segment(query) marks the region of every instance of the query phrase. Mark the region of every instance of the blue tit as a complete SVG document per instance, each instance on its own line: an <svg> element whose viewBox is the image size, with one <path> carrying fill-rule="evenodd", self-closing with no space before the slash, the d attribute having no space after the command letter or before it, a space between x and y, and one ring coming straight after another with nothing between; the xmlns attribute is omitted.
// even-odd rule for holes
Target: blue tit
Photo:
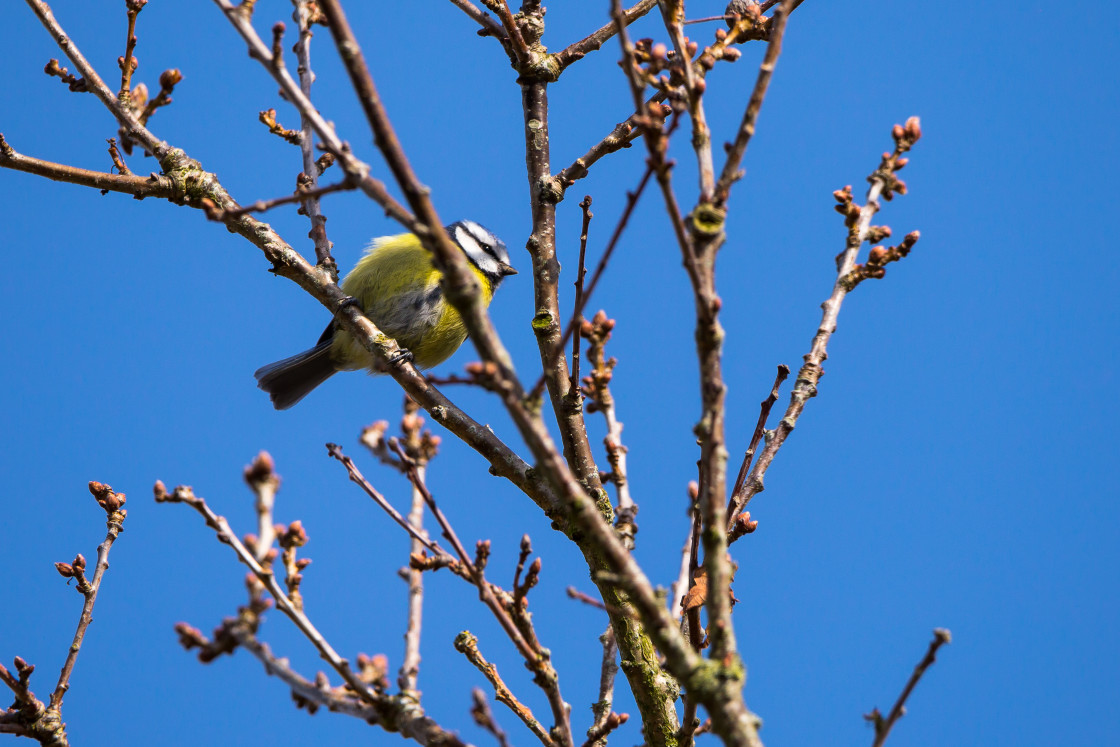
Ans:
<svg viewBox="0 0 1120 747"><path fill-rule="evenodd" d="M441 283L442 273L434 267L431 256L414 233L374 239L365 255L342 282L341 289L357 301L367 317L382 331L411 353L414 364L420 368L429 368L447 360L467 338L467 330L459 313L445 298ZM312 349L267 365L254 372L259 387L269 394L276 409L289 409L337 371L368 369L377 374L373 356L333 320ZM483 300L487 306L505 276L516 274L504 243L477 222L462 220L447 226L445 230L466 256L470 268L480 280Z"/></svg>

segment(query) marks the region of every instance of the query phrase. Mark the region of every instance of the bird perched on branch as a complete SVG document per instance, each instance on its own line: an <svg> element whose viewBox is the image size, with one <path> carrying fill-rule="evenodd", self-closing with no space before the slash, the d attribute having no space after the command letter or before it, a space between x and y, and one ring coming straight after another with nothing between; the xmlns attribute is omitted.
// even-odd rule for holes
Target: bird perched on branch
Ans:
<svg viewBox="0 0 1120 747"><path fill-rule="evenodd" d="M366 254L342 282L341 289L358 303L368 318L385 334L394 338L418 368L430 368L449 358L465 340L467 331L460 314L446 299L441 285L442 273L433 265L431 256L415 234L408 233L374 240ZM269 393L276 409L290 408L337 371L367 369L377 373L373 356L333 320L313 348L288 358L267 365L254 372L259 387ZM504 243L477 222L462 220L445 227L446 232L465 254L470 268L481 282L483 303L487 305L505 276L516 274Z"/></svg>

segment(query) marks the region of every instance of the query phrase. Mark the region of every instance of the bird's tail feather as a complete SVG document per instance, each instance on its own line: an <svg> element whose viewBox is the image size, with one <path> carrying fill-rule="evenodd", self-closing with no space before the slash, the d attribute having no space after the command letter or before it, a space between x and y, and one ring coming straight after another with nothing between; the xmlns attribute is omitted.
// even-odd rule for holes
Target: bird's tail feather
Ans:
<svg viewBox="0 0 1120 747"><path fill-rule="evenodd" d="M332 340L327 340L301 353L267 365L257 370L254 375L258 382L258 387L269 393L275 408L279 410L289 409L337 371L335 364L331 358L330 351Z"/></svg>

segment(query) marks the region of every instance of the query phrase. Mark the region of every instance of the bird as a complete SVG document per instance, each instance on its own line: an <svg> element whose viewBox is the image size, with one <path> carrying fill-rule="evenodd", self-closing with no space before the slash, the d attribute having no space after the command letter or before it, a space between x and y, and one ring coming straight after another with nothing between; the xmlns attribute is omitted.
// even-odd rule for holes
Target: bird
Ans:
<svg viewBox="0 0 1120 747"><path fill-rule="evenodd" d="M459 312L447 301L441 283L442 273L434 266L431 255L414 233L406 233L372 240L369 249L341 283L341 290L363 309L366 316L385 334L394 338L404 350L400 357L409 358L419 368L428 369L448 359L463 343L468 333ZM367 369L380 374L372 355L333 320L313 348L259 368L254 375L260 388L268 393L276 410L289 409L338 371ZM505 244L489 230L473 220L461 220L444 227L448 235L465 254L469 267L480 280L483 303L488 306L504 277L515 275Z"/></svg>

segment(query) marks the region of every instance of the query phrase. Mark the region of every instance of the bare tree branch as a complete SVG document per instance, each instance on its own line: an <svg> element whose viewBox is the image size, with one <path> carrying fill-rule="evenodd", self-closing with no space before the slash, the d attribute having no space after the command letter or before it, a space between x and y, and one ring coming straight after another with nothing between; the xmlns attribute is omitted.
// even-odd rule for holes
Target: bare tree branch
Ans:
<svg viewBox="0 0 1120 747"><path fill-rule="evenodd" d="M822 319L796 378L789 405L778 425L766 440L762 450L737 494L727 517L728 531L732 531L736 518L753 497L764 490L764 477L775 456L794 428L809 399L817 395L817 384L823 373L822 363L827 357L827 345L836 328L841 305L854 284L850 275L857 268L856 259L861 246L871 235L889 235L889 230L872 231L871 220L880 208L879 200L905 190L894 173L907 162L902 157L922 135L918 118L911 117L904 126L896 125L892 133L896 144L894 153L885 153L879 168L867 179L870 183L864 207L852 203L850 187L834 193L845 216L848 233L845 250L837 257L837 274L832 293L822 306Z"/></svg>
<svg viewBox="0 0 1120 747"><path fill-rule="evenodd" d="M549 733L528 707L521 703L507 686L494 665L486 660L478 649L477 637L467 631L463 631L456 638L454 643L456 650L462 653L490 682L494 688L496 699L506 705L546 747L554 747L554 742Z"/></svg>
<svg viewBox="0 0 1120 747"><path fill-rule="evenodd" d="M934 631L934 637L924 657L918 664L886 718L883 718L877 708L864 717L873 723L875 730L875 737L871 747L882 747L894 725L906 713L905 704L908 698L925 672L935 661L937 652L942 645L950 643L951 635L949 630L937 627Z"/></svg>
<svg viewBox="0 0 1120 747"><path fill-rule="evenodd" d="M17 655L14 659L16 677L0 663L0 679L12 692L16 699L13 705L0 713L0 733L9 733L34 739L46 747L68 747L69 743L61 712L64 697L70 686L70 680L87 631L93 619L92 614L104 574L109 566L108 557L114 543L122 531L127 512L123 507L126 502L126 494L114 492L110 486L99 482L89 482L89 490L106 515L107 535L97 549L97 558L92 579L86 577L87 560L79 553L71 563L58 562L54 564L60 576L76 581L76 589L83 597L83 606L74 636L48 704L39 700L30 689L30 677L36 668Z"/></svg>
<svg viewBox="0 0 1120 747"><path fill-rule="evenodd" d="M591 52L598 50L617 33L617 25L613 22L605 25L586 37L571 44L555 54L556 61L562 71ZM623 13L624 22L627 26L648 13L657 4L657 0L641 0Z"/></svg>
<svg viewBox="0 0 1120 747"><path fill-rule="evenodd" d="M719 204L726 204L731 186L744 174L738 169L750 140L754 133L757 119L779 56L786 23L796 0L784 0L771 17L769 33L769 43L735 140L729 151L720 177L713 190L714 200Z"/></svg>

